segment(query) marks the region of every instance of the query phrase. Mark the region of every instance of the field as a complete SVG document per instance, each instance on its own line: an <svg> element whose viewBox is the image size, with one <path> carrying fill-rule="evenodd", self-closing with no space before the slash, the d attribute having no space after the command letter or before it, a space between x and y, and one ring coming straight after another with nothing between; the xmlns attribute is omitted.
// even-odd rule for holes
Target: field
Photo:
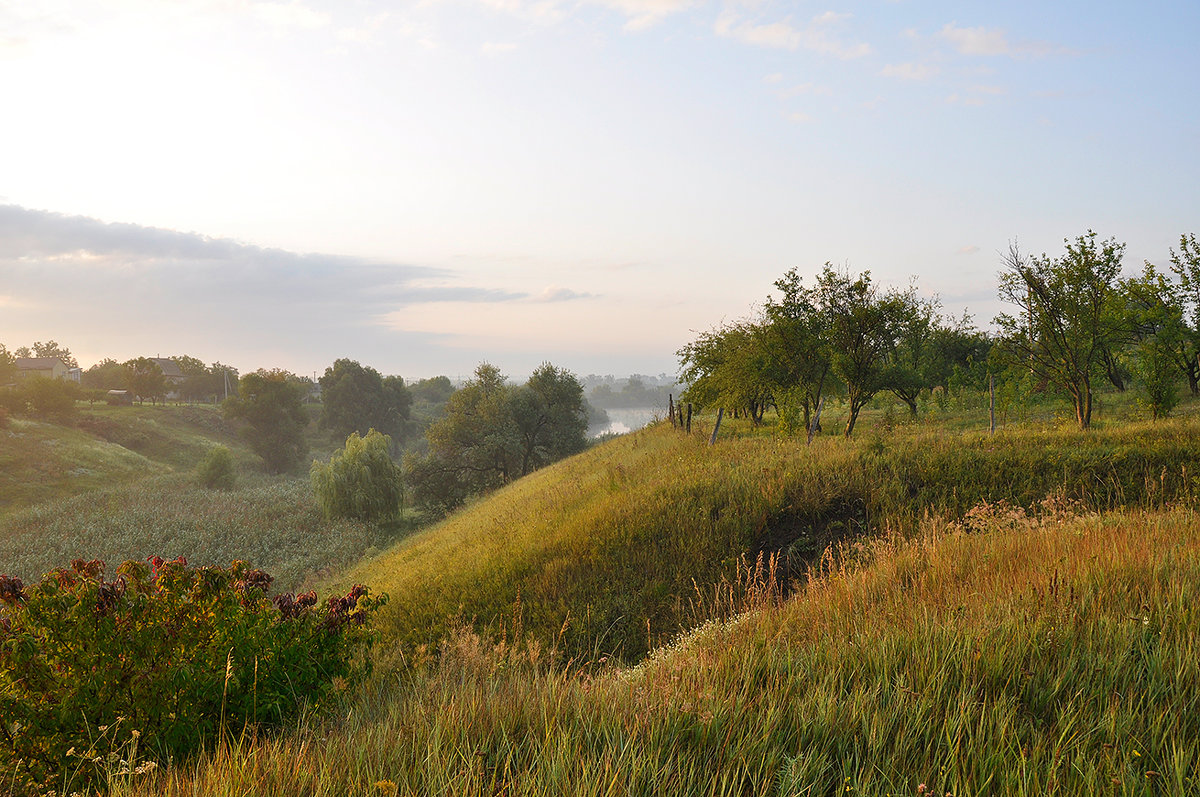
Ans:
<svg viewBox="0 0 1200 797"><path fill-rule="evenodd" d="M1196 535L1200 421L1189 401L1173 419L1150 423L1128 405L1085 433L1056 422L1051 412L1027 413L989 436L978 408L930 407L912 423L886 403L873 409L851 441L828 433L812 443L727 419L716 445L708 445L711 418L699 418L691 436L663 423L610 441L516 482L429 528L325 521L316 510L305 478L261 476L228 427L211 438L236 448L240 475L235 491L211 492L194 485L189 469L207 447L200 432L192 445L105 455L110 485L39 500L0 515L0 572L36 573L75 555L117 558L183 554L196 561L248 560L274 573L284 589L316 584L327 593L358 581L392 598L377 620L376 678L331 715L310 715L298 728L259 738L248 728L194 761L133 778L113 772L108 787L115 794L970 794L1189 794L1200 790L1200 641L1200 535ZM57 446L102 446L82 430L24 426L22 440L63 439Z"/></svg>

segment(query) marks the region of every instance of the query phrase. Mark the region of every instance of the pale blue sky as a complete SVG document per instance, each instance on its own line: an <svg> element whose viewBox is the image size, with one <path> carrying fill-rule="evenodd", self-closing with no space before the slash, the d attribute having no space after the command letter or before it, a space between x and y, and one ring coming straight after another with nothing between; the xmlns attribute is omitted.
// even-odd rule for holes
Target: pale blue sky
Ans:
<svg viewBox="0 0 1200 797"><path fill-rule="evenodd" d="M1000 250L1017 237L1025 250L1054 252L1087 229L1128 242L1127 269L1164 260L1182 232L1200 232L1200 66L1197 3L693 2L686 0L425 0L415 3L217 0L20 0L0 3L0 339L11 347L53 338L73 349L85 366L104 356L186 353L251 369L264 365L312 374L343 355L400 375L467 374L484 358L519 377L545 358L582 374L675 371L674 351L697 331L748 314L786 269L813 274L828 260L939 296L949 314L969 309L983 327L1001 308L994 297Z"/></svg>

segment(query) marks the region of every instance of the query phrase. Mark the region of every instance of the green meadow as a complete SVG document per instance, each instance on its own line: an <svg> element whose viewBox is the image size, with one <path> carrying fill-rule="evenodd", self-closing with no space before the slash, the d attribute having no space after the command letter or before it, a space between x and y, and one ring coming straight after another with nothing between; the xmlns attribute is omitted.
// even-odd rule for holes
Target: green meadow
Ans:
<svg viewBox="0 0 1200 797"><path fill-rule="evenodd" d="M927 407L916 422L885 400L867 411L854 438L820 434L813 442L728 418L711 446L712 417L699 416L690 435L664 422L601 444L523 478L431 526L410 513L391 523L329 521L319 514L305 476L263 476L230 427L205 408L154 408L156 443L126 448L143 422L136 407L105 415L106 431L13 421L8 431L23 434L1 484L0 570L32 578L76 555L117 561L157 554L215 563L241 558L276 575L278 589L315 586L329 594L357 581L391 598L376 619L375 676L363 689L344 695L337 709L270 736L235 727L198 759L130 775L114 763L107 788L113 794L234 795L623 794L1196 794L1200 748L1200 543L1195 512L1200 464L1200 421L1190 400L1171 418L1153 423L1112 396L1106 414L1087 432L1058 421L1051 406L1013 417L992 435L980 408ZM211 444L234 448L239 477L232 491L205 491L190 473ZM57 453L62 481L34 490L38 445ZM66 465L88 451L97 451L89 483ZM826 428L838 429L835 404Z"/></svg>

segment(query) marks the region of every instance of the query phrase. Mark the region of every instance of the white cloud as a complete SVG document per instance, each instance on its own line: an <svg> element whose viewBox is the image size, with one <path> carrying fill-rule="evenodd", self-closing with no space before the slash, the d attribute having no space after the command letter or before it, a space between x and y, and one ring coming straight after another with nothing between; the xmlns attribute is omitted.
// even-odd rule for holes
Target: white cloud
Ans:
<svg viewBox="0 0 1200 797"><path fill-rule="evenodd" d="M800 112L793 112L788 115L789 120L795 123L806 123L812 121L812 117L808 114Z"/></svg>
<svg viewBox="0 0 1200 797"><path fill-rule="evenodd" d="M787 20L767 23L744 21L734 12L725 10L714 23L714 30L717 35L734 39L750 45L767 48L792 50L803 49L844 59L858 58L870 54L872 48L866 42L847 43L832 37L827 30L830 24L841 18L837 15L819 15L809 25L798 27Z"/></svg>
<svg viewBox="0 0 1200 797"><path fill-rule="evenodd" d="M958 254L970 255L976 253L980 251L980 247L973 245L965 245L956 250Z"/></svg>
<svg viewBox="0 0 1200 797"><path fill-rule="evenodd" d="M284 28L297 28L313 30L325 27L330 23L330 16L323 12L316 11L296 2L287 3L267 2L255 3L251 8L254 15L262 21L274 26Z"/></svg>
<svg viewBox="0 0 1200 797"><path fill-rule="evenodd" d="M1010 42L1005 30L999 28L971 27L960 27L954 22L945 24L938 35L951 43L960 54L975 56L1040 57L1055 54L1065 55L1074 54L1071 50L1048 42L1034 41Z"/></svg>
<svg viewBox="0 0 1200 797"><path fill-rule="evenodd" d="M591 0L596 4L621 13L627 17L625 29L631 31L645 30L671 15L687 9L693 5L693 0Z"/></svg>
<svg viewBox="0 0 1200 797"><path fill-rule="evenodd" d="M515 51L519 47L515 43L507 42L485 42L481 47L481 54L491 56L501 55Z"/></svg>
<svg viewBox="0 0 1200 797"><path fill-rule="evenodd" d="M906 80L926 80L938 74L939 70L938 66L927 64L919 64L911 63L891 64L885 65L880 74L886 77L893 77Z"/></svg>

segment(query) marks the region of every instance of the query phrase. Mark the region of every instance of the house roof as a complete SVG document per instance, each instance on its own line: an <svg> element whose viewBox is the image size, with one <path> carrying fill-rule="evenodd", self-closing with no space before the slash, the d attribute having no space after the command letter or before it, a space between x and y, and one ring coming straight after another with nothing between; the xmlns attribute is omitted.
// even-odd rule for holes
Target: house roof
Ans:
<svg viewBox="0 0 1200 797"><path fill-rule="evenodd" d="M173 359L165 358L148 358L158 365L164 376L182 378L184 375L177 363Z"/></svg>
<svg viewBox="0 0 1200 797"><path fill-rule="evenodd" d="M53 369L56 365L66 367L64 363L59 359L54 357L18 357L16 360L16 367L20 370L44 370Z"/></svg>

